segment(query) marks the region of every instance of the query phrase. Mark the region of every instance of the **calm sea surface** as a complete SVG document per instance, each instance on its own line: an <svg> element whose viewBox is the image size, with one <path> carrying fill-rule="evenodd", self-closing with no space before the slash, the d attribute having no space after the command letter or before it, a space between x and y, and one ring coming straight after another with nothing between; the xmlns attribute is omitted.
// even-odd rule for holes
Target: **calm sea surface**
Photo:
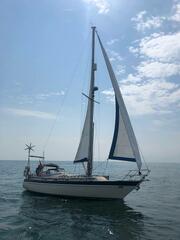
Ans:
<svg viewBox="0 0 180 240"><path fill-rule="evenodd" d="M180 164L156 163L150 164L151 173L149 177L149 181L143 183L140 190L133 192L122 201L111 201L72 199L63 199L59 197L55 197L29 193L23 190L22 186L23 178L24 161L0 161L0 240L13 240L18 239L27 240L38 240L36 239L49 240L53 239L72 240L114 239L123 240L146 239L151 240L180 240ZM125 168L123 164L117 163L110 163L109 168L110 175L116 177L117 173L122 171L122 166ZM64 161L62 165L66 165L69 170L73 169L72 163Z"/></svg>

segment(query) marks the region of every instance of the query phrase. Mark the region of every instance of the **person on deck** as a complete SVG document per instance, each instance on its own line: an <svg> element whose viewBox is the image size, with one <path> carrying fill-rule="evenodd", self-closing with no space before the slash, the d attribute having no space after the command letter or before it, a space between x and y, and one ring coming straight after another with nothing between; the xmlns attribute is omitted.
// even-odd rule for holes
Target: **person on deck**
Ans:
<svg viewBox="0 0 180 240"><path fill-rule="evenodd" d="M36 175L39 176L43 168L43 163L42 165L41 161L39 161L39 164L37 168L36 169Z"/></svg>

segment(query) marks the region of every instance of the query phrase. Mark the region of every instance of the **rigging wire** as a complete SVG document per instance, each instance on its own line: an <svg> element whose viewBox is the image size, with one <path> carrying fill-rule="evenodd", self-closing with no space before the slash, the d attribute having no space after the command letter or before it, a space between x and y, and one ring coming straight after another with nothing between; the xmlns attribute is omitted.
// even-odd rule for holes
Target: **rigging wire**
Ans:
<svg viewBox="0 0 180 240"><path fill-rule="evenodd" d="M102 166L103 166L104 170L102 170L101 175L103 171L103 175L105 175L105 173L107 169L107 162L108 162L108 159L103 161L100 161L100 163L97 164L97 166L95 168L93 168L93 171L96 171L98 168L101 168L102 169ZM106 163L106 164L105 163ZM105 165L105 166L104 166Z"/></svg>
<svg viewBox="0 0 180 240"><path fill-rule="evenodd" d="M101 159L101 155L100 142L101 130L100 128L101 126L100 122L101 118L101 114L100 116L101 112L100 109L101 111L101 105L99 104L97 109L98 111L98 159L100 160ZM98 91L98 100L101 104L100 94L100 91Z"/></svg>
<svg viewBox="0 0 180 240"><path fill-rule="evenodd" d="M106 164L104 171L104 175L107 170L109 161L109 157L108 159L107 157ZM108 175L109 175L109 174L108 173Z"/></svg>
<svg viewBox="0 0 180 240"><path fill-rule="evenodd" d="M90 55L90 48L89 46L88 53L88 59L87 57L86 65L82 79L83 79L81 91L82 94L85 91L86 92L88 88L88 85L87 76L89 76L88 73L88 69L90 69L90 61L89 63ZM83 125L85 112L84 106L85 104L83 103L85 103L83 94L79 95L81 96L81 105L80 103L81 107L80 122L80 137L81 135ZM86 87L85 85L86 83Z"/></svg>
<svg viewBox="0 0 180 240"><path fill-rule="evenodd" d="M148 171L150 171L149 166L148 168L147 162L146 162L143 154L139 146L138 144L138 146L139 150L143 160L146 168L147 168Z"/></svg>
<svg viewBox="0 0 180 240"><path fill-rule="evenodd" d="M79 63L81 60L83 56L84 48L86 44L87 40L89 37L90 33L88 33L88 35L85 39L83 47L81 49L81 54L80 52L79 58L75 65L74 69L72 73L73 77L71 77L69 82L68 83L67 91L62 100L59 108L56 114L56 115L55 119L50 128L50 130L46 139L43 146L43 151L45 151L45 147L46 149L48 143L49 143L50 138L55 127L58 117L62 111L64 105L71 88L73 82L76 77L77 71Z"/></svg>

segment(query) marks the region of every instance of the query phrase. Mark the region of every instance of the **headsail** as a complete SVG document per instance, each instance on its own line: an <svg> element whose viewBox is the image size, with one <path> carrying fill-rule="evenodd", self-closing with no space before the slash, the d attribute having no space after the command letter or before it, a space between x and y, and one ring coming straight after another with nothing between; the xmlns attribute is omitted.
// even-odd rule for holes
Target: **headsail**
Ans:
<svg viewBox="0 0 180 240"><path fill-rule="evenodd" d="M141 157L139 151L138 146L134 132L130 121L129 116L124 103L119 87L118 83L113 70L110 62L106 52L98 35L97 33L97 35L101 48L105 61L108 71L112 84L115 93L116 105L116 113L115 126L113 139L109 155L109 159L121 160L130 161L136 161L139 171L141 168L142 163L141 161Z"/></svg>

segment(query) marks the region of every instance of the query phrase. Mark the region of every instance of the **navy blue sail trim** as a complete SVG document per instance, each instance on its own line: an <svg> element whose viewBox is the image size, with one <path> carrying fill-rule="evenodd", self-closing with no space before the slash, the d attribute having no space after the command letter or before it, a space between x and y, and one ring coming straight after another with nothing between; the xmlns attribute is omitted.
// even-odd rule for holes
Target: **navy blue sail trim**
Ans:
<svg viewBox="0 0 180 240"><path fill-rule="evenodd" d="M109 159L116 160L129 161L136 162L136 159L135 158L121 157L111 156L113 157L109 157L111 158Z"/></svg>
<svg viewBox="0 0 180 240"><path fill-rule="evenodd" d="M115 121L115 125L113 139L109 155L109 157L107 158L112 159L113 157L115 156L113 156L117 140L118 133L119 127L119 105L116 98L115 97L116 107Z"/></svg>
<svg viewBox="0 0 180 240"><path fill-rule="evenodd" d="M75 159L74 163L85 162L89 161L88 160L87 158L82 158L84 159L76 160Z"/></svg>
<svg viewBox="0 0 180 240"><path fill-rule="evenodd" d="M115 101L116 99L116 108L115 121L115 125L113 139L110 151L109 156L108 158L113 160L117 160L128 161L136 162L136 159L135 158L131 158L125 157L114 156L114 152L117 140L119 128L119 105L116 97Z"/></svg>

